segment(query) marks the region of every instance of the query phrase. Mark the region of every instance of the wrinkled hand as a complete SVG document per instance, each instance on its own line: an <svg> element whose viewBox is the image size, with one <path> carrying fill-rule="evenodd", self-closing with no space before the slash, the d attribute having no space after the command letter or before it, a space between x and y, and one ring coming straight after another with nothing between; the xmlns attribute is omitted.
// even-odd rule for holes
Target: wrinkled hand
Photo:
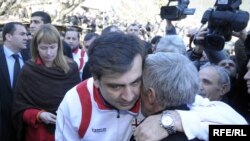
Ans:
<svg viewBox="0 0 250 141"><path fill-rule="evenodd" d="M241 30L243 31L237 32L233 31L232 34L233 36L237 37L242 40L245 41L247 37L247 33L246 29Z"/></svg>
<svg viewBox="0 0 250 141"><path fill-rule="evenodd" d="M163 128L161 127L160 122L161 115L154 115L146 118L136 129L134 135L135 140L138 141L158 141L168 136L168 135L167 131Z"/></svg>
<svg viewBox="0 0 250 141"><path fill-rule="evenodd" d="M40 117L39 115L40 120L46 124L55 124L56 122L56 115L53 114L49 112L44 112L46 111L42 112L41 111Z"/></svg>

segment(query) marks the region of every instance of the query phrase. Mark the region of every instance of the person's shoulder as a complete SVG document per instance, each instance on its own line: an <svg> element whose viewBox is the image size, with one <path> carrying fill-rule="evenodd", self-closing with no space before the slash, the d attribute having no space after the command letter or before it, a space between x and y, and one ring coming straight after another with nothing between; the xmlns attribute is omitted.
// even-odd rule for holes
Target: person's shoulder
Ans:
<svg viewBox="0 0 250 141"><path fill-rule="evenodd" d="M68 43L63 40L62 41L63 47L69 49L71 49Z"/></svg>
<svg viewBox="0 0 250 141"><path fill-rule="evenodd" d="M0 44L0 53L3 53L4 51L4 45L2 44Z"/></svg>
<svg viewBox="0 0 250 141"><path fill-rule="evenodd" d="M78 66L77 65L77 64L73 59L68 57L69 56L65 56L67 63L72 67Z"/></svg>
<svg viewBox="0 0 250 141"><path fill-rule="evenodd" d="M26 60L28 61L25 61L22 67L22 72L21 70L20 75L24 77L26 79L30 77L30 76L33 77L33 74L37 71L33 71L36 70L38 66L31 60Z"/></svg>
<svg viewBox="0 0 250 141"><path fill-rule="evenodd" d="M35 67L36 67L34 61L33 62L30 58L29 60L25 61L23 66L22 69L24 69L28 67L28 68L32 66Z"/></svg>
<svg viewBox="0 0 250 141"><path fill-rule="evenodd" d="M78 84L76 85L67 91L64 97L65 100L66 98L66 101L73 101L77 100L75 99L78 98L78 93L76 87L77 89ZM72 102L68 102L70 103Z"/></svg>
<svg viewBox="0 0 250 141"><path fill-rule="evenodd" d="M75 74L75 72L79 72L77 63L72 59L67 57L67 62L70 68L70 72L72 72L71 75L72 73ZM79 78L80 80L80 77Z"/></svg>
<svg viewBox="0 0 250 141"><path fill-rule="evenodd" d="M219 101L211 101L207 98L204 98L199 95L196 95L195 100L196 101L189 106L193 108L191 109L194 109L198 107L217 107L230 108L231 110L231 107L227 104L225 102Z"/></svg>

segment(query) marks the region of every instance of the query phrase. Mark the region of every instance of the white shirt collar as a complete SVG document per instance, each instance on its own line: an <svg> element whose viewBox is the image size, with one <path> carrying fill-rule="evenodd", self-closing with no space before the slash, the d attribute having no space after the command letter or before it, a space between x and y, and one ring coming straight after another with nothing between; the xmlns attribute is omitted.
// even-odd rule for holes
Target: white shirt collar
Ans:
<svg viewBox="0 0 250 141"><path fill-rule="evenodd" d="M6 58L12 57L13 54L15 54L12 50L11 52L11 48L10 50L6 45L3 45L3 47ZM18 54L21 59L22 57L22 56L20 52L16 53Z"/></svg>

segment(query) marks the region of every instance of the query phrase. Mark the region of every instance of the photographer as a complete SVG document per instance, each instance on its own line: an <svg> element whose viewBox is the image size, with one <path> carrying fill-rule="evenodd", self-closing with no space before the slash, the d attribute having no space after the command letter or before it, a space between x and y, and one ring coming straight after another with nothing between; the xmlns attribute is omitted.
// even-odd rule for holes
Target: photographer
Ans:
<svg viewBox="0 0 250 141"><path fill-rule="evenodd" d="M249 58L248 59L246 51L247 47L245 50L245 46L244 43L247 37L247 33L246 29L245 29L240 32L235 32L231 33L234 34L232 35L239 38L240 39L236 40L234 47L235 55L236 61L237 59L238 69L240 70L244 70L246 66L247 62ZM241 73L242 77L245 74L246 70L242 72Z"/></svg>
<svg viewBox="0 0 250 141"><path fill-rule="evenodd" d="M247 62L250 58L249 35L247 35L245 29L248 23L249 19L249 13L245 11L240 10L239 6L240 6L242 0L229 0L228 3L223 3L219 0L217 0L215 4L215 9L209 9L205 12L201 21L204 25L208 21L207 32L204 36L204 40L196 39L195 43L204 46L204 50L209 58L210 63L214 63L216 64L220 61L223 54L219 51L222 51L224 47L225 42L230 41L232 36L235 36L239 38L235 45L235 52L236 62L238 74L232 83L233 84L230 91L231 95L230 94L229 104L238 112L242 115L250 122L249 105L249 96L247 93L247 85L246 87L247 82L245 80L249 81L250 77L246 74L247 70L246 65L247 67ZM194 52L197 51L197 49L194 49ZM194 59L195 56L190 56ZM214 58L216 60L210 60Z"/></svg>
<svg viewBox="0 0 250 141"><path fill-rule="evenodd" d="M198 36L196 35L193 42L197 45L205 47L203 48L194 49L193 53L191 53L191 57L193 60L198 58L199 56L199 52L195 52L195 50L204 50L210 62L216 64L223 59L225 59L226 55L221 52L224 48L225 42L230 41L234 32L232 31L238 32L242 31L247 26L249 19L249 13L245 11L240 10L239 5L240 7L241 1L242 0L230 0L226 1L216 0L216 2L214 8L211 8L205 11L201 20L201 22L204 26L207 22L206 34L201 32L203 34L203 38L195 38ZM197 54L195 53L198 53L198 56L194 56Z"/></svg>
<svg viewBox="0 0 250 141"><path fill-rule="evenodd" d="M250 34L247 35L247 33L245 29L241 30L243 31L237 32L232 32L232 35L239 38L235 43L235 55L236 61L235 61L237 68L237 75L232 79L231 77L231 88L229 92L227 94L229 97L229 103L227 103L231 106L238 112L247 119L248 123L250 120L250 116L249 112L250 110L249 103L250 101L249 94L247 94L247 83L245 80L249 79L246 76L244 81L244 74L245 76L246 74L247 70L246 65L247 67L247 63L250 58L250 43L249 45L250 38ZM196 38L195 40L196 46L190 50L189 51L188 53L191 60L195 62L195 65L199 68L206 63L210 62L209 63L221 66L221 62L222 62L229 59L226 54L223 50L219 51L211 50L204 48L204 45L201 44L200 40L203 40L205 36L208 32L207 30L203 30L199 32L192 38ZM205 52L208 58L208 62L204 62L200 61L203 52ZM223 66L225 69L230 66Z"/></svg>
<svg viewBox="0 0 250 141"><path fill-rule="evenodd" d="M166 22L166 35L176 35L177 34L176 29L172 23L172 21L167 19Z"/></svg>
<svg viewBox="0 0 250 141"><path fill-rule="evenodd" d="M208 34L208 30L206 29L204 29L199 32L197 31L190 31L194 33L188 33L190 34L186 35L190 37L190 48L187 52L189 57L191 61L192 60L197 68L199 70L201 66L209 62L209 63L213 64L217 64L218 63L222 60L227 58L226 52L222 50L220 51L213 50L206 48L205 49L204 40L205 36ZM195 47L191 48L192 42L194 42ZM204 55L206 59L203 59L202 61L202 57L204 57Z"/></svg>
<svg viewBox="0 0 250 141"><path fill-rule="evenodd" d="M169 0L166 6L162 6L160 10L160 15L162 19L166 19L166 27L165 32L166 30L166 35L176 35L177 33L175 28L173 24L172 25L172 21L177 21L186 18L187 15L193 15L195 11L196 10L192 8L188 8L189 2L189 0ZM172 1L173 3L174 1L178 1L178 4L176 5L171 5Z"/></svg>

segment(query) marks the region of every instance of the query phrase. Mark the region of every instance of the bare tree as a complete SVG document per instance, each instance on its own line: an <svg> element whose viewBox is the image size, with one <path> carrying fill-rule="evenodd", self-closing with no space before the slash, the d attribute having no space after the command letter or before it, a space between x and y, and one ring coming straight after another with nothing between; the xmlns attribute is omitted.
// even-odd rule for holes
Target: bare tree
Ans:
<svg viewBox="0 0 250 141"><path fill-rule="evenodd" d="M3 0L1 1L0 2L0 16L3 15L7 14L8 13L8 9L14 5L15 5L16 1L17 0Z"/></svg>
<svg viewBox="0 0 250 141"><path fill-rule="evenodd" d="M70 0L72 1L67 1L67 3L62 2L60 5L61 5L59 8L58 12L61 13L59 14L55 17L53 21L56 21L61 20L69 13L76 8L82 3L86 0Z"/></svg>
<svg viewBox="0 0 250 141"><path fill-rule="evenodd" d="M7 16L15 14L19 14L20 8L22 9L26 7L27 9L27 5L29 5L33 4L34 1L26 0L0 0L0 16L6 15ZM56 14L56 17L52 17L52 20L55 21L61 19L66 15L83 3L86 0L66 0L62 2L61 2L59 7L55 7L57 13L61 13L60 14ZM48 0L37 0L36 2L39 4L43 4L54 3L52 2L56 3L56 1ZM54 15L51 13L50 13L50 14ZM30 14L32 13L27 13Z"/></svg>

